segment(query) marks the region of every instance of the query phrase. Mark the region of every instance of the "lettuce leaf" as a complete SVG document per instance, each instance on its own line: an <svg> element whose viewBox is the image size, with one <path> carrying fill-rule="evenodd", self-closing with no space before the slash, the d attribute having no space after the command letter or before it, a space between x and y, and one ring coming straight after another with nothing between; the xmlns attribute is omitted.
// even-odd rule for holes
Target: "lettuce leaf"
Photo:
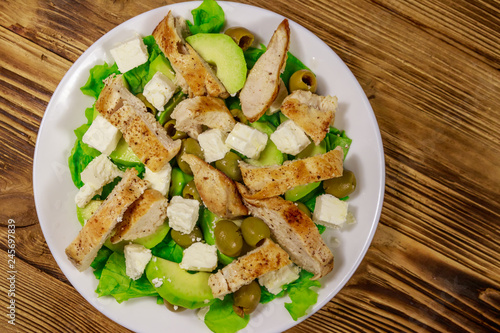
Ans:
<svg viewBox="0 0 500 333"><path fill-rule="evenodd" d="M172 238L170 232L169 232L162 241L157 245L151 249L153 255L173 262L180 263L183 257L183 248L176 243Z"/></svg>
<svg viewBox="0 0 500 333"><path fill-rule="evenodd" d="M80 88L83 94L93 97L97 99L104 86L103 80L113 73L119 74L118 68L115 62L111 67L106 63L102 65L97 65L93 67L90 71L90 75L85 85Z"/></svg>
<svg viewBox="0 0 500 333"><path fill-rule="evenodd" d="M219 33L224 25L225 21L225 15L222 9L215 0L204 0L202 4L195 9L191 11L193 18L194 24L187 20L186 22L192 34L194 35L198 33Z"/></svg>
<svg viewBox="0 0 500 333"><path fill-rule="evenodd" d="M77 188L81 188L84 184L81 179L80 174L85 168L93 159L101 154L99 151L89 146L81 141L81 138L76 140L76 141L74 146L68 159L68 163L72 179L74 183ZM85 125L86 127L85 131L90 126L85 124L77 129L75 133L80 130L80 132Z"/></svg>
<svg viewBox="0 0 500 333"><path fill-rule="evenodd" d="M98 253L96 257L91 264L91 267L94 268L94 274L97 279L100 279L101 275L107 261L113 252L113 251L104 246L102 246Z"/></svg>
<svg viewBox="0 0 500 333"><path fill-rule="evenodd" d="M126 274L125 258L123 254L113 252L108 259L101 273L98 286L96 290L98 297L110 295L114 297L118 303L125 301L132 298L147 296L158 296L157 292L145 276L145 274L137 280L130 279Z"/></svg>
<svg viewBox="0 0 500 333"><path fill-rule="evenodd" d="M245 315L243 319L235 313L233 309L233 299L232 295L226 295L223 300L215 299L215 302L211 305L209 310L205 316L204 322L211 331L217 333L233 333L245 328L249 320L249 315Z"/></svg>
<svg viewBox="0 0 500 333"><path fill-rule="evenodd" d="M344 153L344 159L346 157L353 139L348 138L344 130L341 131L331 126L329 131L326 135L325 139L327 146L327 151L333 150L334 149L338 146L339 146L343 149Z"/></svg>
<svg viewBox="0 0 500 333"><path fill-rule="evenodd" d="M299 278L295 281L289 284L284 286L282 291L276 295L269 292L265 287L261 287L261 298L260 303L264 304L283 296L287 293L291 299L291 303L285 303L285 307L295 321L306 314L310 306L316 304L318 295L316 291L309 288L314 287L321 287L321 282L310 279L315 275L305 270L301 270Z"/></svg>

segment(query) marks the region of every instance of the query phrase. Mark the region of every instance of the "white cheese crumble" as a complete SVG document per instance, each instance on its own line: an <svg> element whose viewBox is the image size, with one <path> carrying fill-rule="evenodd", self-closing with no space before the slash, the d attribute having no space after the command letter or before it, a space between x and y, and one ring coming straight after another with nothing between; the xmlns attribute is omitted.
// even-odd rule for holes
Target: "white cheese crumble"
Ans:
<svg viewBox="0 0 500 333"><path fill-rule="evenodd" d="M129 244L124 247L124 251L126 266L126 274L133 280L139 279L142 275L146 266L151 259L152 255L150 250L139 244Z"/></svg>
<svg viewBox="0 0 500 333"><path fill-rule="evenodd" d="M246 125L241 123L237 123L226 139L225 143L231 148L248 157L253 159L257 159L266 146L268 138L267 134L263 133L258 130Z"/></svg>
<svg viewBox="0 0 500 333"><path fill-rule="evenodd" d="M217 264L217 249L215 245L210 245L198 242L193 244L184 250L182 260L180 264L181 268L186 270L211 272L216 268Z"/></svg>
<svg viewBox="0 0 500 333"><path fill-rule="evenodd" d="M278 149L283 153L294 155L298 154L310 144L310 140L302 129L291 120L287 120L278 126L275 132L271 134L270 138L272 142L274 142Z"/></svg>
<svg viewBox="0 0 500 333"><path fill-rule="evenodd" d="M300 268L294 264L290 264L281 268L277 270L266 273L258 278L259 284L266 287L268 291L276 295L282 290L282 286L291 283L299 278Z"/></svg>
<svg viewBox="0 0 500 333"><path fill-rule="evenodd" d="M151 281L154 286L154 287L158 288L162 285L163 285L164 278L155 278L151 280Z"/></svg>
<svg viewBox="0 0 500 333"><path fill-rule="evenodd" d="M99 115L93 120L91 125L82 137L82 141L91 147L96 149L105 155L109 155L116 147L122 135L120 131L107 120L103 117Z"/></svg>
<svg viewBox="0 0 500 333"><path fill-rule="evenodd" d="M156 190L160 192L164 195L168 193L170 185L172 168L168 162L160 171L154 172L147 167L145 167L144 180L150 181L151 188Z"/></svg>
<svg viewBox="0 0 500 333"><path fill-rule="evenodd" d="M145 63L148 59L148 53L147 48L142 39L139 35L135 35L133 38L118 45L110 50L110 52L117 64L119 70L122 73L128 72L128 71Z"/></svg>
<svg viewBox="0 0 500 333"><path fill-rule="evenodd" d="M180 196L174 196L171 200L169 205L167 208L167 213L169 226L173 229L182 233L187 234L191 233L198 219L199 211L199 204L198 200L192 199L186 199Z"/></svg>
<svg viewBox="0 0 500 333"><path fill-rule="evenodd" d="M202 133L198 136L198 140L200 145L204 152L205 162L210 163L222 159L230 149L225 143L227 137L227 133L225 133L219 129L211 129Z"/></svg>
<svg viewBox="0 0 500 333"><path fill-rule="evenodd" d="M317 197L313 217L314 222L324 225L328 227L338 228L342 226L347 220L348 210L348 203L339 199L332 195L328 194L324 194Z"/></svg>
<svg viewBox="0 0 500 333"><path fill-rule="evenodd" d="M170 99L173 95L175 91L176 87L174 83L166 76L160 72L156 72L149 82L144 86L143 94L146 99L159 111L163 111L165 105Z"/></svg>

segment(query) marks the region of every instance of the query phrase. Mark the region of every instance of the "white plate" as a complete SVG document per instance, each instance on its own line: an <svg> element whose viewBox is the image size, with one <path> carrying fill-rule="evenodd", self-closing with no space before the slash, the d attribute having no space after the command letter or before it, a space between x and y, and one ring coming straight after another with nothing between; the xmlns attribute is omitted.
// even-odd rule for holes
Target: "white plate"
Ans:
<svg viewBox="0 0 500 333"><path fill-rule="evenodd" d="M77 191L71 180L67 160L75 140L73 130L85 122L84 110L92 105L93 99L82 94L79 89L87 80L90 68L105 61L113 63L108 51L112 46L131 37L135 31L143 36L150 35L159 21L171 10L176 14L192 20L190 11L198 6L201 2L189 2L162 7L142 14L118 26L102 37L83 54L68 71L52 96L40 126L34 158L34 173L33 178L35 202L41 227L52 254L69 281L88 302L109 318L133 331L144 332L173 331L194 332L209 331L192 310L175 314L156 304L154 298L135 299L119 304L110 297L97 298L95 292L97 282L90 269L82 273L78 272L67 259L64 250L77 234L80 228L75 211L74 197ZM335 126L346 131L354 141L345 164L347 168L353 170L357 176L358 188L349 201L351 210L359 222L340 231L327 231L324 235L335 256L335 267L332 273L321 280L323 286L319 291L318 301L309 314L316 312L340 291L359 265L370 244L378 223L382 207L385 179L384 155L381 138L376 120L366 96L353 75L339 57L323 42L309 31L291 20L291 52L300 59L318 75L318 93L336 95L340 100ZM283 18L278 14L253 6L221 1L227 20L226 26L245 26L255 34L257 42L267 44L272 34ZM298 323L293 321L282 304L289 298L283 298L262 306L252 315L250 322L244 332L281 332Z"/></svg>

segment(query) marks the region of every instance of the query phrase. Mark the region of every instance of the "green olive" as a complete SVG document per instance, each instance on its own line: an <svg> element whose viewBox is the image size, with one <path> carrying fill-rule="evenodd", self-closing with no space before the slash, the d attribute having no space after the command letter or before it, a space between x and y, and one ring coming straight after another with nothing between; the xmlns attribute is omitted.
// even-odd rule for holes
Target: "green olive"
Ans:
<svg viewBox="0 0 500 333"><path fill-rule="evenodd" d="M180 246L184 248L186 248L190 246L194 243L203 240L203 234L201 230L198 226L195 226L192 232L188 234L185 234L180 232L173 229L171 231L171 236L174 241Z"/></svg>
<svg viewBox="0 0 500 333"><path fill-rule="evenodd" d="M239 229L234 222L227 220L219 220L216 224L214 231L215 244L219 251L228 256L233 257L237 257L241 252L243 245L243 239Z"/></svg>
<svg viewBox="0 0 500 333"><path fill-rule="evenodd" d="M163 126L170 137L175 140L178 139L183 139L187 137L187 134L184 132L180 131L175 128L176 121L174 119L170 119L172 120L167 121Z"/></svg>
<svg viewBox="0 0 500 333"><path fill-rule="evenodd" d="M289 88L291 92L297 90L305 90L310 92L315 93L317 88L317 81L315 75L311 71L304 69L297 71L290 77L289 82Z"/></svg>
<svg viewBox="0 0 500 333"><path fill-rule="evenodd" d="M240 109L231 109L230 112L235 120L244 124L248 124L249 123L247 117L244 115L242 110Z"/></svg>
<svg viewBox="0 0 500 333"><path fill-rule="evenodd" d="M351 171L344 169L342 176L326 180L323 182L323 186L326 193L330 194L338 198L342 198L347 196L351 194L355 190L356 186L356 179L354 173Z"/></svg>
<svg viewBox="0 0 500 333"><path fill-rule="evenodd" d="M142 93L140 93L135 96L137 97L145 104L147 111L153 114L154 115L156 115L157 111L157 110L146 98Z"/></svg>
<svg viewBox="0 0 500 333"><path fill-rule="evenodd" d="M236 154L232 152L227 152L225 157L215 162L215 167L221 171L233 180L238 181L242 181L241 171L238 164L242 159Z"/></svg>
<svg viewBox="0 0 500 333"><path fill-rule="evenodd" d="M163 299L165 305L167 309L173 312L181 312L185 310L187 309L184 307L174 305L167 301L168 300Z"/></svg>
<svg viewBox="0 0 500 333"><path fill-rule="evenodd" d="M182 156L185 154L192 154L197 156L204 160L204 154L199 144L195 139L191 138L187 138L182 140L181 148L179 152L176 156L176 160L179 167L185 174L193 175L191 168L190 169L189 164L182 160Z"/></svg>
<svg viewBox="0 0 500 333"><path fill-rule="evenodd" d="M305 213L310 219L312 216L311 212L305 204L301 202L296 202L298 209Z"/></svg>
<svg viewBox="0 0 500 333"><path fill-rule="evenodd" d="M252 44L254 40L254 36L250 31L245 28L241 27L234 27L227 29L225 32L226 35L230 36L243 51L247 50Z"/></svg>
<svg viewBox="0 0 500 333"><path fill-rule="evenodd" d="M249 284L242 287L233 294L233 301L234 299L233 308L235 312L242 317L253 312L259 304L261 296L261 289L258 283L254 280Z"/></svg>
<svg viewBox="0 0 500 333"><path fill-rule="evenodd" d="M184 188L182 192L182 197L186 199L193 199L197 200L201 203L203 203L196 187L194 180L193 180L189 182L188 182Z"/></svg>
<svg viewBox="0 0 500 333"><path fill-rule="evenodd" d="M255 217L249 217L244 219L241 226L241 231L244 239L246 243L255 248L259 243L261 241L266 238L270 238L270 230L266 223L262 219Z"/></svg>

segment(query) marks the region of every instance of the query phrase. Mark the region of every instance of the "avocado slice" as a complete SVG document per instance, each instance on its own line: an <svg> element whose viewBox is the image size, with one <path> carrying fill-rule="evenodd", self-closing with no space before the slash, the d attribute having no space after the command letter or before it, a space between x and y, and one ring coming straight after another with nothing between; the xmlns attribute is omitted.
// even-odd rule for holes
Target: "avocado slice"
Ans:
<svg viewBox="0 0 500 333"><path fill-rule="evenodd" d="M216 65L216 74L229 93L234 96L243 87L246 80L247 68L243 51L230 36L224 34L208 33L198 33L198 34L186 37L186 41L198 52L203 59L211 65Z"/></svg>
<svg viewBox="0 0 500 333"><path fill-rule="evenodd" d="M126 166L131 167L139 165L142 163L135 153L132 150L124 139L123 136L119 141L115 149L109 156L113 162Z"/></svg>
<svg viewBox="0 0 500 333"><path fill-rule="evenodd" d="M91 200L85 207L81 208L77 206L76 213L77 211L77 216L78 220L82 226L86 223L84 222L89 219L99 207L102 203L102 201L100 200Z"/></svg>
<svg viewBox="0 0 500 333"><path fill-rule="evenodd" d="M299 200L304 197L319 186L322 182L313 182L315 183L311 183L297 186L285 192L285 199L291 201L295 201Z"/></svg>
<svg viewBox="0 0 500 333"><path fill-rule="evenodd" d="M208 306L215 301L211 289L208 284L208 279L211 273L205 272L197 272L192 274L181 268L177 263L153 256L152 260L147 264L145 271L148 279L155 287L155 283L159 280L163 282L160 286L155 288L159 295L170 303L174 305L180 306L192 309Z"/></svg>
<svg viewBox="0 0 500 333"><path fill-rule="evenodd" d="M109 240L109 238L105 241L104 245L111 250L115 252L123 253L124 246L132 242L133 243L140 244L149 249L153 248L161 242L165 237L168 233L170 229L168 223L165 223L158 227L158 229L153 234L140 238L135 239L131 241L127 240L124 240L114 244Z"/></svg>
<svg viewBox="0 0 500 333"><path fill-rule="evenodd" d="M255 166L260 166L281 165L285 160L283 153L281 153L274 143L269 139L264 149L261 153L258 159L246 159L245 162ZM262 122L259 121L248 124L252 127L262 132L267 134L268 136L272 134L276 129L271 123L267 122Z"/></svg>
<svg viewBox="0 0 500 333"><path fill-rule="evenodd" d="M171 66L170 62L168 60L163 54L159 54L150 64L148 77L148 81L153 77L155 73L159 71L172 81L176 80L175 79L175 73Z"/></svg>

